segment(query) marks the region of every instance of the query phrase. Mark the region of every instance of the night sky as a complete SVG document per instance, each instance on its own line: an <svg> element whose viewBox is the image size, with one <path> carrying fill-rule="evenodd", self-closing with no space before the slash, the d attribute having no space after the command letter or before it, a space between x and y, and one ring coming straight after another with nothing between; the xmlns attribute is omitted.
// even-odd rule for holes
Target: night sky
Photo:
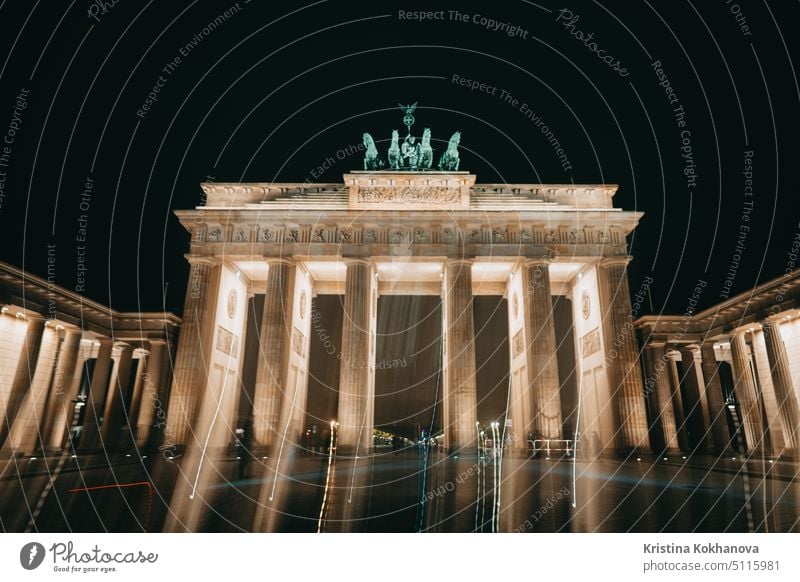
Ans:
<svg viewBox="0 0 800 582"><path fill-rule="evenodd" d="M784 273L798 226L797 112L800 100L797 76L799 6L796 2L716 1L568 2L493 2L454 11L453 3L251 2L110 2L0 1L0 225L2 236L0 258L42 276L47 272L48 245L55 245L56 282L75 291L79 262L85 266L82 294L120 310L182 310L187 274L188 237L171 212L200 203L200 181L340 181L343 173L362 167L360 155L349 153L368 130L384 149L392 129L403 129L398 103L418 103L415 132L431 127L437 156L452 131L462 131L462 168L477 175L478 182L541 183L619 183L615 206L646 213L631 240L630 284L634 293L646 277L652 277L651 295L638 312L682 313L698 280L707 281L700 308ZM557 139L569 163L558 159L551 139ZM413 12L435 11L421 22Z"/></svg>

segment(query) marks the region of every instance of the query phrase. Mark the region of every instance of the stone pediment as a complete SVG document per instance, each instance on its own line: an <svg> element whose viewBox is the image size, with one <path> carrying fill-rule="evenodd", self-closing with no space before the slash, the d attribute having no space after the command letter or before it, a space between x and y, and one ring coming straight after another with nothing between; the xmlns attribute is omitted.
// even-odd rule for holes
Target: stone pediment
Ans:
<svg viewBox="0 0 800 582"><path fill-rule="evenodd" d="M470 206L470 191L475 182L476 177L466 172L403 172L388 171L384 172L353 172L344 176L345 186L349 188L348 207L352 209L401 210L422 210L426 209L447 210L468 210Z"/></svg>

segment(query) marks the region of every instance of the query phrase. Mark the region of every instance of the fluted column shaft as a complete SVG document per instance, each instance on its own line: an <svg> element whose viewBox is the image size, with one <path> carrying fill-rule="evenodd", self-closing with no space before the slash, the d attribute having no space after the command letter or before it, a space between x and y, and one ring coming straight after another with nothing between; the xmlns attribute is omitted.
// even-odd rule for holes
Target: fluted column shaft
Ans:
<svg viewBox="0 0 800 582"><path fill-rule="evenodd" d="M370 413L372 409L370 401L370 333L370 301L372 269L367 261L350 259L347 263L344 309L338 412L338 445L345 449L356 447L363 449L371 448L374 419Z"/></svg>
<svg viewBox="0 0 800 582"><path fill-rule="evenodd" d="M69 422L75 409L72 400L76 397L70 390L79 354L82 330L69 328L64 331L64 338L60 348L53 378L46 412L43 416L41 429L43 449L59 449L64 446L69 430Z"/></svg>
<svg viewBox="0 0 800 582"><path fill-rule="evenodd" d="M655 413L658 417L656 425L661 427L661 434L666 450L675 452L680 450L673 403L668 367L671 363L671 358L667 355L665 346L648 345L644 349L647 377L645 384L645 388L653 393L655 405Z"/></svg>
<svg viewBox="0 0 800 582"><path fill-rule="evenodd" d="M522 268L528 335L528 369L536 438L549 439L562 439L562 422L556 342L548 259L532 259L526 261Z"/></svg>
<svg viewBox="0 0 800 582"><path fill-rule="evenodd" d="M145 373L148 365L149 352L141 348L133 351L136 356L138 351L138 358L134 358L131 365L135 366L136 373L133 379L133 384L130 388L130 403L128 408L125 412L125 429L122 436L124 447L131 448L135 443L135 437L138 425L139 411L141 405L144 388Z"/></svg>
<svg viewBox="0 0 800 582"><path fill-rule="evenodd" d="M79 448L83 450L93 450L98 448L100 444L99 437L100 433L99 418L104 413L103 404L107 393L109 382L109 373L113 364L112 356L113 342L108 338L98 338L99 343L96 361L90 384L89 391L85 404L85 409L82 432L80 433Z"/></svg>
<svg viewBox="0 0 800 582"><path fill-rule="evenodd" d="M274 260L269 262L262 321L259 339L260 345L260 355L257 367L254 397L253 418L254 446L271 446L275 441L275 436L279 431L279 418L283 393L291 388L285 386L290 345L292 316L290 311L292 287L291 282L294 268L287 260Z"/></svg>
<svg viewBox="0 0 800 582"><path fill-rule="evenodd" d="M684 372L685 381L688 392L691 396L691 401L690 405L695 417L700 419L697 427L700 432L697 436L697 448L701 451L709 451L713 449L713 438L710 426L711 422L705 392L704 380L697 360L699 353L698 346L687 346L680 349Z"/></svg>
<svg viewBox="0 0 800 582"><path fill-rule="evenodd" d="M45 325L44 330L36 363L35 372L29 389L17 414L16 420L4 447L20 454L34 453L40 449L40 427L42 419L46 413L47 403L49 393L60 347L63 340L59 332Z"/></svg>
<svg viewBox="0 0 800 582"><path fill-rule="evenodd" d="M199 402L207 385L208 377L208 365L214 328L214 316L221 275L221 267L216 260L209 258L190 257L190 276L186 296L175 362L173 386L170 395L167 425L164 438L177 445L186 445L191 426L196 418Z"/></svg>
<svg viewBox="0 0 800 582"><path fill-rule="evenodd" d="M780 322L769 319L762 323L762 327L775 395L783 429L783 433L787 448L792 455L796 455L800 449L800 412L794 388L790 364L787 351L780 330Z"/></svg>
<svg viewBox="0 0 800 582"><path fill-rule="evenodd" d="M43 337L45 320L41 316L29 315L27 319L27 324L17 367L9 390L9 394L5 410L0 410L0 448L4 445L32 383Z"/></svg>
<svg viewBox="0 0 800 582"><path fill-rule="evenodd" d="M629 257L617 259L603 259L598 267L598 277L603 313L606 359L612 396L615 400L619 422L618 441L619 448L626 452L649 449L647 423L642 377L631 313L631 302L626 270Z"/></svg>
<svg viewBox="0 0 800 582"><path fill-rule="evenodd" d="M681 449L688 452L690 450L688 437L687 424L684 412L683 398L681 393L680 378L677 367L677 361L672 356L668 354L667 369L667 373L669 380L677 433L679 445ZM674 350L670 352L677 354Z"/></svg>
<svg viewBox="0 0 800 582"><path fill-rule="evenodd" d="M450 450L456 452L473 453L476 449L477 394L476 377L475 338L471 270L471 260L447 260L445 267L444 279L445 289L444 305L446 325L444 331L446 335L448 371L444 387L445 411L444 423Z"/></svg>
<svg viewBox="0 0 800 582"><path fill-rule="evenodd" d="M106 399L101 430L101 439L106 450L110 451L115 449L120 438L123 415L123 405L131 388L130 383L130 373L133 360L133 347L127 344L119 344L118 348L119 352Z"/></svg>
<svg viewBox="0 0 800 582"><path fill-rule="evenodd" d="M708 406L715 453L725 453L730 447L730 435L727 422L726 405L723 395L713 343L706 343L701 346L701 356L703 377L705 382L705 390Z"/></svg>
<svg viewBox="0 0 800 582"><path fill-rule="evenodd" d="M740 420L743 426L747 445L747 450L751 452L760 451L764 448L764 437L760 406L758 401L756 388L751 370L749 349L743 333L734 333L730 340L734 380L734 389L738 400L742 418Z"/></svg>
<svg viewBox="0 0 800 582"><path fill-rule="evenodd" d="M135 439L138 447L144 447L149 439L155 415L160 411L162 416L158 421L163 422L164 409L159 398L163 371L167 363L168 351L166 341L150 340L149 353L146 357L146 368L142 376L142 388L137 406Z"/></svg>

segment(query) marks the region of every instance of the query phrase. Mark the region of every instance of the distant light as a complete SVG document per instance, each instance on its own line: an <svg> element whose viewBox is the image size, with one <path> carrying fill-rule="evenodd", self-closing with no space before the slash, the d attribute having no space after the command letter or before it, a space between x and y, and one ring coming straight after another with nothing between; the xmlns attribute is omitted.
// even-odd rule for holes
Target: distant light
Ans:
<svg viewBox="0 0 800 582"><path fill-rule="evenodd" d="M664 457L663 460L668 461L668 458L666 457Z"/></svg>
<svg viewBox="0 0 800 582"><path fill-rule="evenodd" d="M71 457L72 459L73 457L73 459L77 457L78 456L73 454Z"/></svg>
<svg viewBox="0 0 800 582"><path fill-rule="evenodd" d="M242 457L238 456L236 458L237 462L239 460L241 460L241 458Z"/></svg>
<svg viewBox="0 0 800 582"><path fill-rule="evenodd" d="M771 464L775 462L773 460L769 460L770 465Z"/></svg>
<svg viewBox="0 0 800 582"><path fill-rule="evenodd" d="M638 461L641 461L641 458L639 457L638 456L636 460Z"/></svg>
<svg viewBox="0 0 800 582"><path fill-rule="evenodd" d="M732 460L736 460L736 459L735 455L733 458L732 456Z"/></svg>
<svg viewBox="0 0 800 582"><path fill-rule="evenodd" d="M37 460L37 457L30 457L30 461L34 461Z"/></svg>
<svg viewBox="0 0 800 582"><path fill-rule="evenodd" d="M686 460L684 459L688 458L686 456L682 456L682 459Z"/></svg>
<svg viewBox="0 0 800 582"><path fill-rule="evenodd" d="M147 455L143 455L142 458L142 459L146 459L147 457Z"/></svg>
<svg viewBox="0 0 800 582"><path fill-rule="evenodd" d="M127 454L124 456L128 457L131 457L131 454Z"/></svg>

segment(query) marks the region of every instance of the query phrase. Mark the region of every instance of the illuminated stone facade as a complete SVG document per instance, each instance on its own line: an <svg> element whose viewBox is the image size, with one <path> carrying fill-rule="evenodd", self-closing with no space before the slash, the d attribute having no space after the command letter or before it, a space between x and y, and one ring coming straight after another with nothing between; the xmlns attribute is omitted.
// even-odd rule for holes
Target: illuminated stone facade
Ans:
<svg viewBox="0 0 800 582"><path fill-rule="evenodd" d="M171 356L180 319L170 313L121 313L6 264L0 263L0 417L0 455L45 455L66 450L84 452L130 450L157 445L161 440L166 422Z"/></svg>
<svg viewBox="0 0 800 582"><path fill-rule="evenodd" d="M568 306L574 362L581 403L581 434L596 432L605 450L647 450L649 446L645 399L639 365L626 272L629 258L626 241L642 214L615 209L611 203L617 186L595 185L476 184L469 172L351 172L338 184L204 183L205 206L175 213L191 236L191 270L171 401L168 432L190 451L223 446L231 434L214 419L233 412L243 371L248 298L264 294L253 402L253 445L278 454L283 441L302 432L308 379L311 298L319 294L341 294L345 311L337 419L339 451L368 451L372 445L374 410L376 307L378 296L392 294L440 296L442 301L444 442L449 451L470 453L476 451L476 371L472 299L476 294L507 297L510 352L509 441L522 450L529 436L542 439L574 439L565 429L552 302L560 296Z"/></svg>
<svg viewBox="0 0 800 582"><path fill-rule="evenodd" d="M643 348L645 390L649 406L654 447L673 450L725 453L763 454L770 457L797 457L800 422L800 312L797 307L800 296L800 273L792 272L698 313L681 316L646 316L637 320L636 325Z"/></svg>

